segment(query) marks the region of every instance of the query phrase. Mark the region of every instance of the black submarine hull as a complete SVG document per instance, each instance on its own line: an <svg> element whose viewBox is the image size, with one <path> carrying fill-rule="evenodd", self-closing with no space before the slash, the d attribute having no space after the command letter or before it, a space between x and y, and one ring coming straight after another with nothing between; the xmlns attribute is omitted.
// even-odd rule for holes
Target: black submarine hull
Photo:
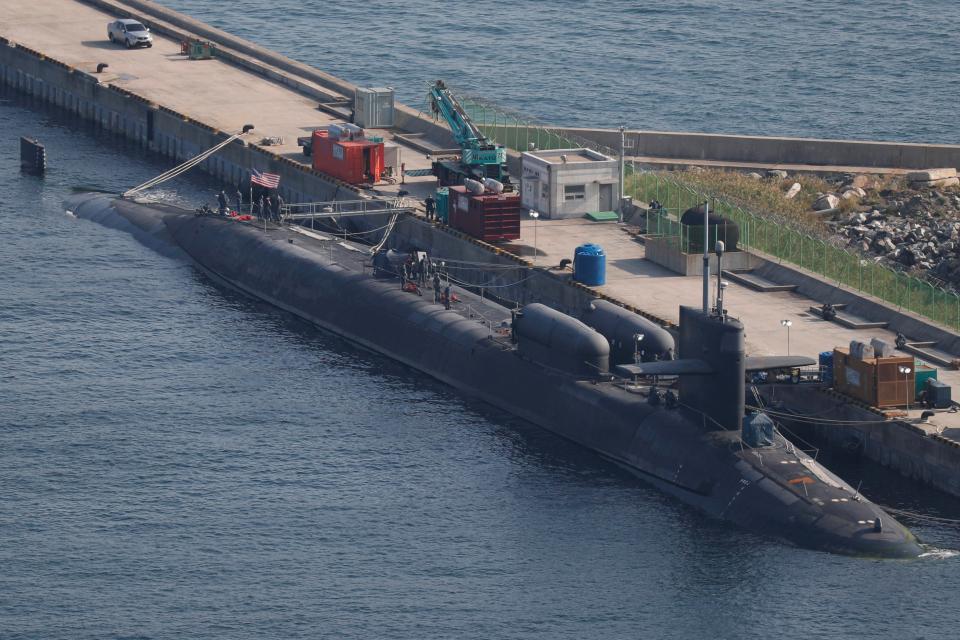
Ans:
<svg viewBox="0 0 960 640"><path fill-rule="evenodd" d="M80 217L105 218L106 210L126 220L143 233L173 243L205 271L252 296L280 307L358 344L406 364L456 388L610 458L671 495L711 515L803 547L847 554L881 557L916 557L922 551L910 531L781 437L778 446L758 450L744 447L736 430L717 428L686 407L653 406L642 391L567 373L526 356L506 339L498 339L494 328L511 319L508 311L458 291L464 302L460 311L447 310L429 295L422 297L401 291L396 280L375 279L364 265L365 257L344 244L314 240L284 228L264 228L211 216L198 216L174 208L95 196L80 198L68 205ZM477 314L462 311L474 304Z"/></svg>

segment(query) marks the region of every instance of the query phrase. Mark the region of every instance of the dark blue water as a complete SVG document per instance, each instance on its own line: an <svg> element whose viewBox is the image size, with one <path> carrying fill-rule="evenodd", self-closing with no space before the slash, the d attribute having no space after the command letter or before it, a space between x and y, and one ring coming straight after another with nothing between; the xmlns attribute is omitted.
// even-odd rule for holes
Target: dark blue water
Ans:
<svg viewBox="0 0 960 640"><path fill-rule="evenodd" d="M364 86L392 85L409 105L423 108L427 83L439 78L464 90L552 124L730 133L960 143L957 125L957 100L960 95L960 4L954 0L808 0L804 2L723 0L628 2L620 0L475 0L467 4L426 0L384 0L375 4L341 0L231 0L161 0L165 4Z"/></svg>
<svg viewBox="0 0 960 640"><path fill-rule="evenodd" d="M960 529L911 520L932 555L912 562L870 561L794 549L706 518L584 450L453 392L428 378L324 334L285 314L214 285L181 258L161 255L122 231L66 216L61 203L78 183L119 190L158 174L167 165L60 116L0 95L0 265L0 639L189 638L667 638L956 638L960 578ZM846 463L837 468L881 502L934 515L960 517L960 505L869 465ZM51 168L43 180L18 174L16 135L35 134L46 144ZM170 184L166 197L192 203L211 199L218 186L195 177Z"/></svg>

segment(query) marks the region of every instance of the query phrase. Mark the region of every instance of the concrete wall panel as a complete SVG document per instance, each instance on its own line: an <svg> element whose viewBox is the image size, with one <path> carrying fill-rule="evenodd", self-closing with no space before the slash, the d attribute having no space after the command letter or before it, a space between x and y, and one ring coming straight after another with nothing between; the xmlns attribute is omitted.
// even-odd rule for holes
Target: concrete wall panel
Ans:
<svg viewBox="0 0 960 640"><path fill-rule="evenodd" d="M841 166L914 169L936 167L960 167L960 145L946 145L872 141L860 141L728 135L678 132L627 131L629 155L682 160L708 160L740 163L829 165ZM558 130L563 134L579 137L614 150L619 150L619 131L606 129L569 128Z"/></svg>

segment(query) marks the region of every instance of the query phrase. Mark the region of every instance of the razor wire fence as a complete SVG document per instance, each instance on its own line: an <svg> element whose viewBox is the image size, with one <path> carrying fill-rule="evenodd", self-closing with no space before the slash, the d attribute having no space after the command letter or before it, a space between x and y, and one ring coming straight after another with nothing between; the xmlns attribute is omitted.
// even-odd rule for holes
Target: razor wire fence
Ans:
<svg viewBox="0 0 960 640"><path fill-rule="evenodd" d="M739 227L739 244L818 274L836 283L875 297L956 330L960 330L960 295L943 287L882 264L795 227L779 215L754 212L721 196L705 193L696 185L685 183L681 175L652 171L630 158L626 158L624 164L624 194L637 201L659 203L659 207L650 210L647 215L647 232L666 238L683 252L694 253L702 251L702 226L696 234L680 221L683 211L710 202L710 211L735 221ZM456 98L483 135L515 151L588 148L614 158L618 158L621 152L562 130L544 125L479 98L458 94Z"/></svg>

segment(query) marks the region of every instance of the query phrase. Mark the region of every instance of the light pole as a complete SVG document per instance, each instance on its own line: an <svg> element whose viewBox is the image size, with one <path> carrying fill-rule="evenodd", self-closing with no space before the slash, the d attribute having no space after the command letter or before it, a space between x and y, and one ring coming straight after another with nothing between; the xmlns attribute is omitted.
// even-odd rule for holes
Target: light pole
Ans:
<svg viewBox="0 0 960 640"><path fill-rule="evenodd" d="M912 370L909 366L901 365L897 367L899 372L904 375L906 396L906 407L909 412L909 408L910 410L909 401L910 391L909 387L908 376Z"/></svg>
<svg viewBox="0 0 960 640"><path fill-rule="evenodd" d="M781 320L781 325L786 328L787 334L787 355L790 355L790 328L792 325L792 321L787 319L783 319L785 320Z"/></svg>
<svg viewBox="0 0 960 640"><path fill-rule="evenodd" d="M530 210L529 215L534 221L534 263L536 266L537 260L537 220L539 217L539 213L534 210Z"/></svg>
<svg viewBox="0 0 960 640"><path fill-rule="evenodd" d="M643 353L640 348L640 344L644 338L645 334L637 333L633 335L634 339L634 365L641 361Z"/></svg>

